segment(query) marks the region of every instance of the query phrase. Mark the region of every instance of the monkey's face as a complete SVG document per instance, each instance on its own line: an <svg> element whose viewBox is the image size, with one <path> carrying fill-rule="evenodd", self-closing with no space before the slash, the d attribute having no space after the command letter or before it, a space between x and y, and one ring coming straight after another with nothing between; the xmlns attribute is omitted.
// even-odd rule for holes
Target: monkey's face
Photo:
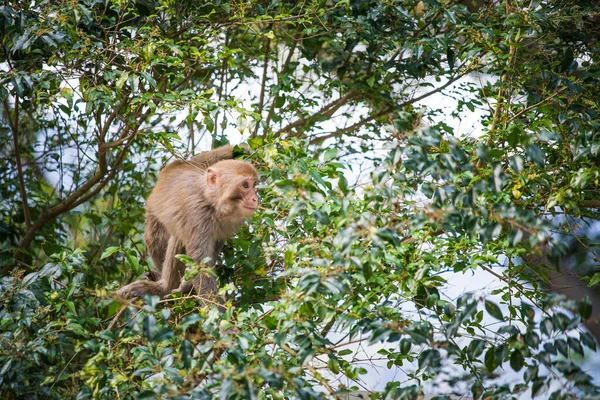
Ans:
<svg viewBox="0 0 600 400"><path fill-rule="evenodd" d="M244 177L238 184L238 186L232 197L233 201L238 203L239 214L247 218L251 216L258 208L258 198L257 189L258 181L253 177Z"/></svg>
<svg viewBox="0 0 600 400"><path fill-rule="evenodd" d="M258 197L257 193L258 175L253 166L249 163L237 160L225 160L214 165L207 170L207 196L221 217L237 220L239 219L244 220L252 215L258 209Z"/></svg>

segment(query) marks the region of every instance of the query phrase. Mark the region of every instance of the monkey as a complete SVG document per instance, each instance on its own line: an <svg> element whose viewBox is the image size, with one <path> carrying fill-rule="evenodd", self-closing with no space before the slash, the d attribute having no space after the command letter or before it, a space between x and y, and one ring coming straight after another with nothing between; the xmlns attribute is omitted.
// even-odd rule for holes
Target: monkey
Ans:
<svg viewBox="0 0 600 400"><path fill-rule="evenodd" d="M198 154L187 160L176 160L161 169L157 183L147 200L144 242L156 268L155 280L139 280L123 287L117 292L118 296L126 298L142 297L147 294L163 297L175 291L187 293L193 290L205 299L205 304L215 299L218 288L216 280L212 274L202 271L191 281L182 281L186 266L174 256L183 252L199 263L210 257L209 267L213 267L224 242L233 235L258 208L258 196L257 192L258 172L249 162L232 159L234 146L224 146L211 151Z"/></svg>

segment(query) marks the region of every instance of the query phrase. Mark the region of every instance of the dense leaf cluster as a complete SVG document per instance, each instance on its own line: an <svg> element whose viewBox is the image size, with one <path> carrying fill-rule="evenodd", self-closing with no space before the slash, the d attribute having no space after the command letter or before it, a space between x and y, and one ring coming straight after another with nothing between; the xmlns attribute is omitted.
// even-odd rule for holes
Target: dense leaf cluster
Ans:
<svg viewBox="0 0 600 400"><path fill-rule="evenodd" d="M414 399L421 393L465 395L476 398L600 398L597 366L600 312L597 221L599 216L600 78L598 4L592 1L304 1L207 2L138 0L8 1L0 6L0 154L11 162L0 163L0 392L1 398L338 398L360 389L377 389L371 397ZM111 294L125 282L141 278L150 267L142 242L144 202L163 163L229 141L247 141L253 150L249 156L261 174L261 209L225 247L217 271L228 311L220 315L215 307L201 307L194 296L120 304ZM452 294L456 280L473 280L473 292ZM373 371L386 371L379 386L370 386ZM477 115L472 132L466 125Z"/></svg>

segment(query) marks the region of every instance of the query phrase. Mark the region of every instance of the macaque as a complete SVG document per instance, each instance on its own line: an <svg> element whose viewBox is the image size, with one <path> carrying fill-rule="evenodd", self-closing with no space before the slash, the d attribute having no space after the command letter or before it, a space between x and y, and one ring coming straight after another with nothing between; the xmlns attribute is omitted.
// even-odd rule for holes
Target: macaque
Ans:
<svg viewBox="0 0 600 400"><path fill-rule="evenodd" d="M146 223L144 237L145 244L157 270L153 280L142 280L134 282L120 289L116 294L125 298L142 297L147 294L163 297L175 291L189 292L193 289L207 302L214 301L218 288L215 277L206 271L201 271L197 277L191 281L183 282L185 265L174 256L185 253L200 264L206 257L210 258L209 266L213 266L225 240L231 237L258 208L258 199L257 192L258 174L254 167L248 162L233 159L233 146L225 146L214 150L198 154L187 160L178 160L161 169L157 183L147 200L146 211Z"/></svg>

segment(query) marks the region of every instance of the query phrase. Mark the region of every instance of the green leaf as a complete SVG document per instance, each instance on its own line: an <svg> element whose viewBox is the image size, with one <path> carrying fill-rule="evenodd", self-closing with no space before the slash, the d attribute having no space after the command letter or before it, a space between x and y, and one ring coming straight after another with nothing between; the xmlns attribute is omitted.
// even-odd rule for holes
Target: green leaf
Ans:
<svg viewBox="0 0 600 400"><path fill-rule="evenodd" d="M123 72L119 78L116 83L116 88L117 90L121 90L126 81L129 76L129 72Z"/></svg>
<svg viewBox="0 0 600 400"><path fill-rule="evenodd" d="M248 143L251 148L254 149L262 147L264 143L263 139L260 137L254 137L249 139L248 138Z"/></svg>
<svg viewBox="0 0 600 400"><path fill-rule="evenodd" d="M588 287L591 287L599 284L600 282L600 272L596 272L591 278L588 284Z"/></svg>
<svg viewBox="0 0 600 400"><path fill-rule="evenodd" d="M285 96L281 95L275 98L275 102L274 103L276 108L282 108L285 104L286 99Z"/></svg>
<svg viewBox="0 0 600 400"><path fill-rule="evenodd" d="M234 381L230 378L224 380L221 384L219 395L219 399L222 400L226 400L230 398L230 394L232 394L234 389L233 382Z"/></svg>
<svg viewBox="0 0 600 400"><path fill-rule="evenodd" d="M595 352L597 348L595 339L594 338L589 332L580 332L580 340L585 346L589 348L593 351Z"/></svg>
<svg viewBox="0 0 600 400"><path fill-rule="evenodd" d="M510 365L513 370L518 372L523 366L524 364L524 358L520 351L521 350L515 349L512 353L510 359Z"/></svg>
<svg viewBox="0 0 600 400"><path fill-rule="evenodd" d="M0 86L0 102L4 102L8 97L9 93L7 89L3 86Z"/></svg>
<svg viewBox="0 0 600 400"><path fill-rule="evenodd" d="M149 84L152 88L157 88L156 84L156 80L148 73L143 71L139 73Z"/></svg>
<svg viewBox="0 0 600 400"><path fill-rule="evenodd" d="M527 345L535 349L539 348L540 339L539 335L536 333L532 331L525 334L524 338Z"/></svg>
<svg viewBox="0 0 600 400"><path fill-rule="evenodd" d="M4 364L1 370L0 371L0 376L4 375L8 372L13 361L13 359L8 359Z"/></svg>
<svg viewBox="0 0 600 400"><path fill-rule="evenodd" d="M340 372L339 365L338 361L334 358L332 357L330 357L328 363L328 367L329 369L332 373L337 375Z"/></svg>
<svg viewBox="0 0 600 400"><path fill-rule="evenodd" d="M66 300L64 304L73 314L77 315L77 314L74 302L70 300Z"/></svg>
<svg viewBox="0 0 600 400"><path fill-rule="evenodd" d="M208 132L214 132L214 128L215 124L213 119L208 115L206 115L204 119L204 123Z"/></svg>
<svg viewBox="0 0 600 400"><path fill-rule="evenodd" d="M131 267L135 274L135 275L139 275L143 272L141 269L137 255L134 251L128 251L126 254L126 258L130 267Z"/></svg>
<svg viewBox="0 0 600 400"><path fill-rule="evenodd" d="M503 314L502 313L498 305L491 301L487 300L485 302L485 308L488 313L493 317L499 320L504 320Z"/></svg>
<svg viewBox="0 0 600 400"><path fill-rule="evenodd" d="M586 320L590 318L592 314L592 304L589 298L586 296L585 298L581 300L578 304L578 310L580 315L583 320Z"/></svg>
<svg viewBox="0 0 600 400"><path fill-rule="evenodd" d="M324 162L326 162L336 158L338 152L337 148L333 147L329 147L324 153Z"/></svg>
<svg viewBox="0 0 600 400"><path fill-rule="evenodd" d="M490 347L492 348L488 349L484 357L484 364L488 371L492 372L496 369L498 365L496 359L496 354L495 347Z"/></svg>
<svg viewBox="0 0 600 400"><path fill-rule="evenodd" d="M574 55L572 47L568 47L561 62L560 67L561 71L567 71L573 62L574 60Z"/></svg>
<svg viewBox="0 0 600 400"><path fill-rule="evenodd" d="M371 278L373 271L370 262L364 262L362 266L362 268L363 276L364 276L366 280L369 280Z"/></svg>
<svg viewBox="0 0 600 400"><path fill-rule="evenodd" d="M530 367L524 372L524 377L526 383L530 382L538 377L539 367L536 365L534 365Z"/></svg>
<svg viewBox="0 0 600 400"><path fill-rule="evenodd" d="M569 348L581 356L585 355L584 354L584 351L582 346L580 342L576 339L572 337L567 337L567 341Z"/></svg>
<svg viewBox="0 0 600 400"><path fill-rule="evenodd" d="M541 332L547 336L551 336L553 330L553 326L552 319L550 318L546 318L541 322L540 327Z"/></svg>
<svg viewBox="0 0 600 400"><path fill-rule="evenodd" d="M479 339L475 339L470 342L468 347L467 350L467 354L469 354L470 358L474 359L478 357L478 356L482 354L486 344L485 341Z"/></svg>
<svg viewBox="0 0 600 400"><path fill-rule="evenodd" d="M473 394L473 398L476 399L480 399L483 393L484 389L482 383L478 380L476 380L473 384L471 388L471 393Z"/></svg>
<svg viewBox="0 0 600 400"><path fill-rule="evenodd" d="M446 51L448 65L450 70L452 70L454 69L455 61L455 53L453 49L449 46Z"/></svg>
<svg viewBox="0 0 600 400"><path fill-rule="evenodd" d="M152 340L154 337L157 327L156 318L152 315L146 315L143 320L143 330L144 334L148 339Z"/></svg>
<svg viewBox="0 0 600 400"><path fill-rule="evenodd" d="M438 350L433 349L429 349L422 352L418 359L418 364L420 369L429 368L437 368L440 366L441 360L440 354Z"/></svg>
<svg viewBox="0 0 600 400"><path fill-rule="evenodd" d="M103 252L100 258L100 260L102 260L109 257L110 256L121 249L119 246L113 246L106 248Z"/></svg>
<svg viewBox="0 0 600 400"><path fill-rule="evenodd" d="M329 186L322 178L316 170L312 169L309 172L310 175L325 189L327 189Z"/></svg>
<svg viewBox="0 0 600 400"><path fill-rule="evenodd" d="M566 341L562 339L556 339L554 343L555 348L557 349L559 353L563 355L564 357L568 357L569 353L568 346Z"/></svg>

